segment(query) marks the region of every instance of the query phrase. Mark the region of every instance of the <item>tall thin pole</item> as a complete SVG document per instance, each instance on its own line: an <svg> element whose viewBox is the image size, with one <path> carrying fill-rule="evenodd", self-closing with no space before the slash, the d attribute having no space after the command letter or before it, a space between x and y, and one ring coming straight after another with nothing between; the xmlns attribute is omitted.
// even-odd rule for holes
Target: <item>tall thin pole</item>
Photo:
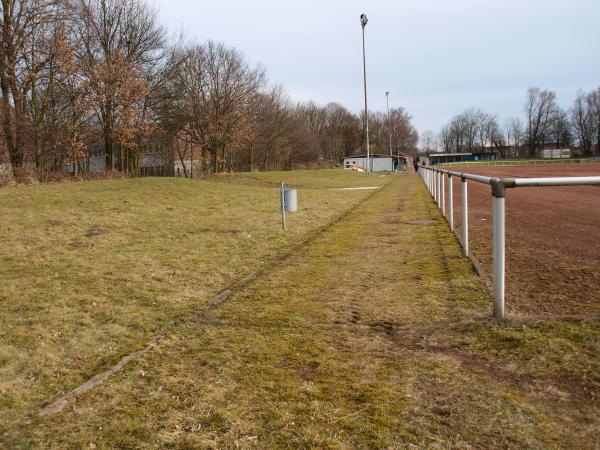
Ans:
<svg viewBox="0 0 600 450"><path fill-rule="evenodd" d="M286 218L285 195L285 185L283 181L281 181L280 190L280 203L282 218L282 227L284 231L287 230Z"/></svg>
<svg viewBox="0 0 600 450"><path fill-rule="evenodd" d="M369 133L368 114L367 91L366 59L365 44L365 27L367 23L366 15L365 17L364 13L361 17L362 33L363 57L363 64L364 86L365 119L366 141L367 167L366 172L367 176L370 172L370 156Z"/></svg>
<svg viewBox="0 0 600 450"><path fill-rule="evenodd" d="M393 156L392 149L392 139L391 120L389 106L389 91L387 91L386 94L387 113L388 119L388 123L389 143L389 152L390 156Z"/></svg>

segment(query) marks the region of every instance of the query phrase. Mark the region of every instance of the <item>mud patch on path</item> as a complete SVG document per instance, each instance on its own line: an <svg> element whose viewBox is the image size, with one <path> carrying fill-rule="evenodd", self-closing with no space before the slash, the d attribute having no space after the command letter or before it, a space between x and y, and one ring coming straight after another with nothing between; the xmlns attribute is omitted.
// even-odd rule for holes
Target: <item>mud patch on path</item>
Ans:
<svg viewBox="0 0 600 450"><path fill-rule="evenodd" d="M436 221L428 219L414 219L416 220L404 221L399 223L410 225L432 225L436 223Z"/></svg>

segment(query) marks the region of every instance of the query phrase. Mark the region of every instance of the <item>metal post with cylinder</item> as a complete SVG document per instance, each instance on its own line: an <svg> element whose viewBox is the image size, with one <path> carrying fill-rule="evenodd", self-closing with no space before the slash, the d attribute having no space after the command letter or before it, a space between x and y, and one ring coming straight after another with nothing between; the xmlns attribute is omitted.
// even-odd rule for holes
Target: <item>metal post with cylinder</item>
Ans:
<svg viewBox="0 0 600 450"><path fill-rule="evenodd" d="M286 213L291 212L297 212L297 190L295 189L286 188L284 183L282 180L280 191L280 200L282 219L282 226L283 230L287 230Z"/></svg>

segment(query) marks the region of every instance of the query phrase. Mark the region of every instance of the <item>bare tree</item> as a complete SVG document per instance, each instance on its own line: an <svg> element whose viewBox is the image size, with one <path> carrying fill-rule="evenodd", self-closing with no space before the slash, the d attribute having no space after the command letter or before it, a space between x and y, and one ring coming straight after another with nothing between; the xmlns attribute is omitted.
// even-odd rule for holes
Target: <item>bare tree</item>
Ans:
<svg viewBox="0 0 600 450"><path fill-rule="evenodd" d="M479 110L475 118L478 137L478 144L483 152L487 148L491 147L500 148L504 145L504 137L501 130L495 115L489 114Z"/></svg>
<svg viewBox="0 0 600 450"><path fill-rule="evenodd" d="M597 157L600 152L600 87L590 93L587 97L587 104L590 116L593 123L593 128L596 140L596 150L592 152Z"/></svg>
<svg viewBox="0 0 600 450"><path fill-rule="evenodd" d="M505 156L509 157L519 157L519 150L524 138L524 127L523 123L521 119L516 117L506 119L505 125L506 141L507 146L512 147L512 152L508 151L510 152Z"/></svg>
<svg viewBox="0 0 600 450"><path fill-rule="evenodd" d="M25 159L26 134L30 127L30 122L27 117L27 111L31 104L29 95L32 85L36 83L36 76L39 71L46 66L45 56L39 54L38 50L45 44L45 27L54 15L57 2L49 0L1 0L0 5L0 26L1 30L0 43L0 90L2 97L2 112L4 144L8 152L13 171L15 175L23 166Z"/></svg>
<svg viewBox="0 0 600 450"><path fill-rule="evenodd" d="M356 119L346 108L339 104L335 103L330 103L325 108L325 114L326 120L324 133L326 137L326 143L325 156L328 160L338 162L344 156L351 153L357 145L358 133L352 133L359 130L359 124ZM355 139L351 138L353 134Z"/></svg>
<svg viewBox="0 0 600 450"><path fill-rule="evenodd" d="M81 0L78 6L78 36L84 47L82 54L86 76L91 80L91 85L96 98L95 107L103 132L107 168L116 169L117 158L123 170L125 157L122 147L130 147L144 124L146 100L149 92L148 73L164 57L165 33L162 27L158 25L157 12L146 4L136 0Z"/></svg>
<svg viewBox="0 0 600 450"><path fill-rule="evenodd" d="M462 114L461 118L464 134L465 141L465 145L467 150L472 151L476 147L477 143L478 132L480 128L480 122L482 121L482 117L484 113L479 109L473 109L473 108L466 111Z"/></svg>
<svg viewBox="0 0 600 450"><path fill-rule="evenodd" d="M262 166L263 170L269 170L273 162L273 157L286 159L285 152L290 149L288 147L290 137L292 109L289 99L286 98L281 86L276 86L270 90L264 99L259 120L259 138L262 145L263 158L263 162Z"/></svg>
<svg viewBox="0 0 600 450"><path fill-rule="evenodd" d="M439 138L438 139L444 152L447 153L451 152L454 140L452 126L449 124L445 124L442 128L439 134Z"/></svg>
<svg viewBox="0 0 600 450"><path fill-rule="evenodd" d="M592 114L590 110L586 94L580 90L575 99L574 104L571 110L572 123L580 145L585 155L591 155L594 136L594 122Z"/></svg>
<svg viewBox="0 0 600 450"><path fill-rule="evenodd" d="M550 137L556 144L558 148L568 148L571 146L573 138L571 123L565 110L557 106L550 119L549 132Z"/></svg>
<svg viewBox="0 0 600 450"><path fill-rule="evenodd" d="M401 107L391 108L389 114L389 120L391 124L391 130L392 150L395 155L416 155L419 139L418 133L412 123L412 117ZM388 140L387 133L387 129L385 129L381 139L382 148L388 148L385 144Z"/></svg>
<svg viewBox="0 0 600 450"><path fill-rule="evenodd" d="M84 74L82 66L82 60L79 56L83 47L68 22L58 27L55 34L56 59L54 63L55 77L54 86L51 91L53 98L50 109L53 116L58 117L61 124L57 139L58 146L62 149L65 154L55 155L54 168L59 169L65 161L65 156L71 162L73 175L77 176L82 158L86 169L88 165L85 157L89 139L92 116L94 105L94 98L91 94L91 82ZM53 108L59 110L53 112Z"/></svg>
<svg viewBox="0 0 600 450"><path fill-rule="evenodd" d="M437 139L434 132L431 130L425 130L421 136L421 146L422 152L429 156L433 152L434 152L437 145Z"/></svg>
<svg viewBox="0 0 600 450"><path fill-rule="evenodd" d="M68 40L70 30L68 16L70 10L66 2L44 2L39 0L32 2L37 10L37 14L30 27L30 32L25 43L20 72L23 81L21 85L25 93L25 117L29 126L37 172L43 174L45 162L50 162L50 170L62 169L63 161L62 155L56 155L57 151L58 130L63 130L60 93L58 87L59 78L63 75L64 71L61 62L70 48ZM52 145L54 151L52 155L46 155L46 149L47 145Z"/></svg>
<svg viewBox="0 0 600 450"><path fill-rule="evenodd" d="M525 109L527 120L526 130L527 136L527 142L529 153L528 157L535 157L536 151L542 149L549 135L551 119L556 109L556 93L549 90L541 90L538 88L529 88L527 92L527 99Z"/></svg>
<svg viewBox="0 0 600 450"><path fill-rule="evenodd" d="M240 147L245 140L249 125L249 119L248 110L253 100L265 83L265 74L263 69L250 67L239 51L211 41L203 46L205 70L206 75L205 94L206 101L203 110L199 112L207 116L207 145L212 158L212 170L216 173L226 160L226 153Z"/></svg>
<svg viewBox="0 0 600 450"><path fill-rule="evenodd" d="M318 105L313 101L308 101L310 102L298 104L296 112L300 121L305 125L307 130L311 133L318 143L319 148L318 159L324 159L326 151L323 147L323 140L327 123L327 116L325 108Z"/></svg>

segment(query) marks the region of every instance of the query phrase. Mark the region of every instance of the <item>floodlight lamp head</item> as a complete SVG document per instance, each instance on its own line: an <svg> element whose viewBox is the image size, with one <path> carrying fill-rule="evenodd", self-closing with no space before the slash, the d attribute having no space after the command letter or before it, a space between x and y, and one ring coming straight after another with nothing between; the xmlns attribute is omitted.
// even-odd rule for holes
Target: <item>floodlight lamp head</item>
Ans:
<svg viewBox="0 0 600 450"><path fill-rule="evenodd" d="M366 14L362 13L360 17L361 24L363 28L367 25L368 21Z"/></svg>

